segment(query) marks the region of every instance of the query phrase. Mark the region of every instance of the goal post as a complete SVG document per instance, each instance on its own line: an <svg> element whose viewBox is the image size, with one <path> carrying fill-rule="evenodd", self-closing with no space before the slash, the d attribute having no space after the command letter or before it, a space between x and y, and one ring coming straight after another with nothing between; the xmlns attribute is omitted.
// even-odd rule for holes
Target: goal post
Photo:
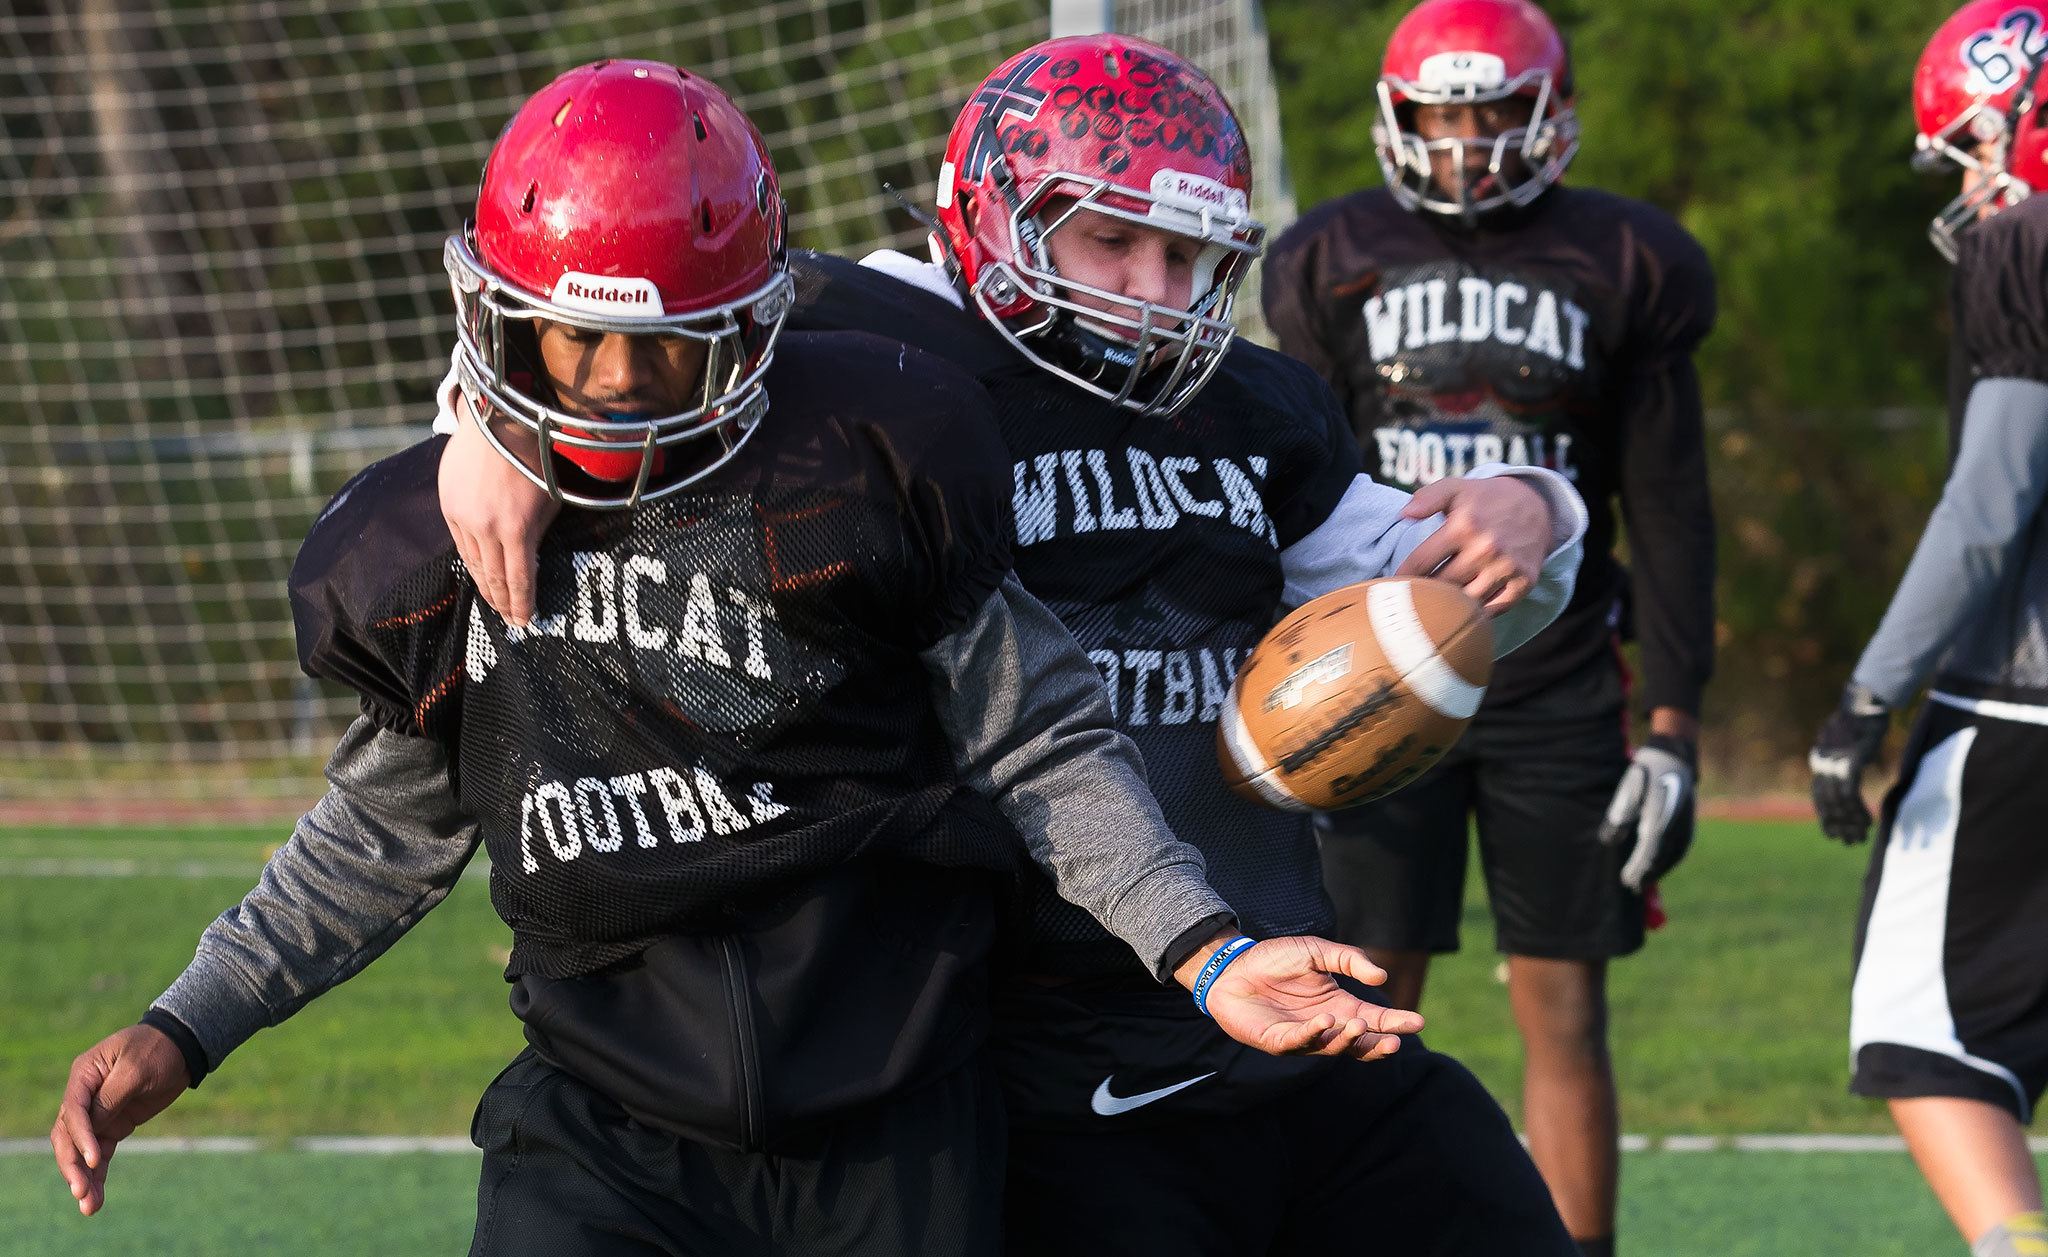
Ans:
<svg viewBox="0 0 2048 1257"><path fill-rule="evenodd" d="M784 176L797 244L852 253L886 245L921 252L923 231L882 186L929 205L948 126L973 84L1009 54L1046 36L1070 3L1050 0L505 0L15 0L0 9L0 708L0 821L40 802L71 809L296 805L319 790L318 762L356 706L299 676L284 580L311 517L353 470L423 434L453 332L439 246L461 219L491 139L524 97L563 68L611 54L688 64L727 87L762 128ZM1214 73L1238 106L1254 141L1262 213L1276 226L1290 217L1257 0L1080 0L1126 30L1173 47Z"/></svg>

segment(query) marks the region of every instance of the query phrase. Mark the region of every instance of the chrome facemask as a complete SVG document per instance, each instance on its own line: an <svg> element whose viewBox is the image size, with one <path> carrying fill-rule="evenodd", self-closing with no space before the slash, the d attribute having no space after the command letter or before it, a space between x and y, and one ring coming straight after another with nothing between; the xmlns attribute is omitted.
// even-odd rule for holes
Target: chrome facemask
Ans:
<svg viewBox="0 0 2048 1257"><path fill-rule="evenodd" d="M458 342L454 363L473 418L497 452L558 502L594 509L627 509L667 496L710 475L737 453L768 409L764 380L779 333L793 304L793 284L787 272L779 269L763 287L731 303L681 316L610 316L565 306L520 290L493 273L459 233L448 240L443 251L457 310ZM516 384L506 341L508 323L558 322L594 332L680 336L708 345L698 404L679 413L642 418L606 419L563 411ZM624 496L607 496L563 485L554 453L582 448L616 456L638 447L639 466ZM543 452L539 471L530 467L494 434L488 419L501 415L534 433ZM687 473L670 476L663 465L688 465ZM577 483L608 483L583 473Z"/></svg>
<svg viewBox="0 0 2048 1257"><path fill-rule="evenodd" d="M1011 261L985 264L971 293L981 312L1027 359L1086 391L1143 415L1171 415L1187 403L1217 370L1235 336L1233 309L1237 291L1262 248L1265 228L1248 214L1180 206L1098 179L1056 171L1046 176L1029 202L1012 201L1007 218ZM1086 211L1152 230L1164 229L1189 238L1199 247L1191 306L1183 309L1132 300L1125 294L1084 284L1060 274L1050 261L1047 241ZM1038 217L1053 197L1072 197L1074 203L1046 222ZM1118 202L1144 203L1143 213ZM1089 297L1108 309L1075 298Z"/></svg>
<svg viewBox="0 0 2048 1257"><path fill-rule="evenodd" d="M1406 82L1382 79L1377 86L1379 109L1373 128L1376 154L1388 189L1403 208L1460 218L1468 223L1493 210L1530 204L1561 177L1577 152L1579 137L1575 112L1567 105L1560 105L1548 71L1531 71L1497 87L1424 90ZM1536 88L1530 124L1487 138L1428 140L1402 126L1394 96L1396 82L1407 104L1480 104L1515 96L1533 84ZM1471 195L1472 174L1466 160L1475 149L1485 153L1484 174L1494 180L1497 190L1479 198ZM1458 187L1447 191L1436 183L1432 157L1446 154L1457 173ZM1518 159L1523 175L1510 175L1510 158Z"/></svg>

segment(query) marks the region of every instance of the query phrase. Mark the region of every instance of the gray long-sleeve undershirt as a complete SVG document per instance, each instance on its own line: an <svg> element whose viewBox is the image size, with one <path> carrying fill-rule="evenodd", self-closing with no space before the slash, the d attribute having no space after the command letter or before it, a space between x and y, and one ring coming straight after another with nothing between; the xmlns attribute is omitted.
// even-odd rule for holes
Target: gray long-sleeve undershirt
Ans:
<svg viewBox="0 0 2048 1257"><path fill-rule="evenodd" d="M964 783L993 799L1061 892L1130 945L1153 972L1164 977L1188 936L1229 920L1230 909L1206 884L1200 852L1173 837L1145 785L1142 761L1134 745L1115 729L1099 675L1056 618L1008 577L969 624L924 651L932 692ZM326 770L331 787L267 864L256 888L206 928L192 963L156 1003L191 1029L214 1068L260 1028L277 1024L365 967L446 897L477 848L481 831L454 798L444 751L436 741L389 732L359 718L343 736Z"/></svg>
<svg viewBox="0 0 2048 1257"><path fill-rule="evenodd" d="M1412 495L1360 474L1324 522L1282 552L1283 604L1292 608L1338 588L1392 574L1418 546L1446 522L1442 514L1411 520L1401 515ZM1492 621L1496 659L1505 656L1552 622L1570 600L1583 557L1583 540L1587 526L1587 507L1567 479L1548 469L1489 463L1473 469L1464 478L1474 480L1503 476L1522 480L1544 497L1553 522L1549 550L1531 591Z"/></svg>
<svg viewBox="0 0 2048 1257"><path fill-rule="evenodd" d="M260 1028L281 1023L314 998L347 980L377 958L446 897L477 848L481 830L454 799L444 750L432 740L393 733L359 717L343 735L325 770L330 787L266 864L257 886L204 930L192 963L155 1003L191 1028L213 1067Z"/></svg>
<svg viewBox="0 0 2048 1257"><path fill-rule="evenodd" d="M2000 588L2014 576L2014 560L2032 538L2048 487L2048 384L2023 379L1999 378L1977 381L1968 396L1958 451L1947 484L1887 611L1853 672L1854 680L1893 707L1905 705L1927 681L1946 651L1959 646L1969 655L1965 634L1985 616ZM2006 660L1952 658L1969 672L2001 670Z"/></svg>

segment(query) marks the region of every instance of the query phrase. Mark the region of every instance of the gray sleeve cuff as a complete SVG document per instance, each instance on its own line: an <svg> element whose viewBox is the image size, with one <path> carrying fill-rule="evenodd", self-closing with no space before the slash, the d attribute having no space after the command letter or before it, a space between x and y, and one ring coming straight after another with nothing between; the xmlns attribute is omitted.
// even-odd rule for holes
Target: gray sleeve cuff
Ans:
<svg viewBox="0 0 2048 1257"><path fill-rule="evenodd" d="M476 848L479 831L453 798L444 753L437 743L384 730L360 717L343 737L326 769L331 789L298 823L291 838L266 864L257 887L205 929L192 962L155 1004L190 1028L214 1068L259 1029L279 1022L371 963L448 894Z"/></svg>
<svg viewBox="0 0 2048 1257"><path fill-rule="evenodd" d="M1401 515L1412 495L1362 474L1357 476L1326 520L1282 552L1283 604L1291 609L1333 590L1393 574L1416 547L1443 525L1441 515L1413 521Z"/></svg>
<svg viewBox="0 0 2048 1257"><path fill-rule="evenodd" d="M925 651L935 702L964 782L991 798L1016 829L1062 896L1086 910L1160 976L1171 974L1166 953L1177 938L1204 918L1231 911L1206 883L1201 853L1172 835L1147 787L1136 746L1115 729L1100 676L1054 615L1010 577L988 598L971 623Z"/></svg>
<svg viewBox="0 0 2048 1257"><path fill-rule="evenodd" d="M1281 553L1284 578L1283 604L1290 609L1340 587L1392 575L1420 543L1442 526L1442 515L1412 521L1400 515L1412 496L1360 474L1324 523ZM1564 477L1547 469L1488 463L1466 473L1469 480L1508 475L1526 482L1544 497L1553 519L1549 551L1533 590L1492 622L1496 658L1506 655L1556 619L1571 598L1582 559L1588 517L1583 499Z"/></svg>
<svg viewBox="0 0 2048 1257"><path fill-rule="evenodd" d="M1552 515L1551 546L1534 587L1517 603L1493 619L1494 657L1504 657L1553 622L1571 599L1583 557L1583 541L1589 518L1583 499L1565 477L1550 469L1492 463L1475 468L1466 477L1474 480L1506 475L1522 480L1544 496Z"/></svg>

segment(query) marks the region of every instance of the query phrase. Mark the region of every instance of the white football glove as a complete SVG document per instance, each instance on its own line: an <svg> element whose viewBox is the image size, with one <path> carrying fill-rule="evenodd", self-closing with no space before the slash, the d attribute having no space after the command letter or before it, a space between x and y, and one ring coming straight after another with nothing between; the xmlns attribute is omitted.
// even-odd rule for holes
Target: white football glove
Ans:
<svg viewBox="0 0 2048 1257"><path fill-rule="evenodd" d="M1638 894L1672 870L1685 856L1693 840L1696 773L1696 747L1680 739L1655 734L1636 751L1607 810L1599 837L1604 844L1632 843L1619 875L1622 883Z"/></svg>

